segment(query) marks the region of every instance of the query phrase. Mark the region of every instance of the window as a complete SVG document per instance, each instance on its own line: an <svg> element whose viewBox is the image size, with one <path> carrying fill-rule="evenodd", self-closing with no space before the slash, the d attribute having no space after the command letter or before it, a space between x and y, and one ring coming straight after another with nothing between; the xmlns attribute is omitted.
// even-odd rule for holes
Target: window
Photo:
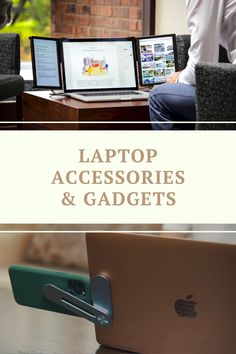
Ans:
<svg viewBox="0 0 236 354"><path fill-rule="evenodd" d="M6 25L0 32L10 33L9 32L19 33L21 40L21 73L25 80L32 78L31 69L31 65L30 61L31 59L29 37L33 35L38 36L50 36L50 0L13 0L12 21L15 15L17 16L16 21L12 24Z"/></svg>

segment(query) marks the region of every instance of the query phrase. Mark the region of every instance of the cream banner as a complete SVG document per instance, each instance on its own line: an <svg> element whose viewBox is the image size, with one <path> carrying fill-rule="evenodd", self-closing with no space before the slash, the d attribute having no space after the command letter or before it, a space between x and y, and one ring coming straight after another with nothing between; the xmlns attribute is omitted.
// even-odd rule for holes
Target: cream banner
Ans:
<svg viewBox="0 0 236 354"><path fill-rule="evenodd" d="M187 223L192 224L203 223L236 223L236 170L235 163L236 141L236 131L190 131L186 132L121 131L3 131L0 134L1 163L0 186L0 223L18 224L22 223L99 224L125 223L132 224Z"/></svg>

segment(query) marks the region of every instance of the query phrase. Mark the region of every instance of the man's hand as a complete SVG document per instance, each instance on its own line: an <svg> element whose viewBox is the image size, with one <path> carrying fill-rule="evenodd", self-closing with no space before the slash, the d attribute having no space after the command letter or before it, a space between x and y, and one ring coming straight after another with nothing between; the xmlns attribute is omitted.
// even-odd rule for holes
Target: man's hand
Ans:
<svg viewBox="0 0 236 354"><path fill-rule="evenodd" d="M174 83L178 82L178 77L179 79L180 72L176 72L172 74L166 79L166 83Z"/></svg>

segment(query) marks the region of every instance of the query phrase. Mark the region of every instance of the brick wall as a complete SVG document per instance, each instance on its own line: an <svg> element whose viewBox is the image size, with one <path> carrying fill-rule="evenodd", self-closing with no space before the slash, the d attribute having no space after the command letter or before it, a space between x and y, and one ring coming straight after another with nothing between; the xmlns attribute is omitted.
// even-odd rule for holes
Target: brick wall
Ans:
<svg viewBox="0 0 236 354"><path fill-rule="evenodd" d="M142 35L142 14L143 0L61 0L51 0L51 30L52 36L61 37L59 36L78 37L114 37L137 36Z"/></svg>

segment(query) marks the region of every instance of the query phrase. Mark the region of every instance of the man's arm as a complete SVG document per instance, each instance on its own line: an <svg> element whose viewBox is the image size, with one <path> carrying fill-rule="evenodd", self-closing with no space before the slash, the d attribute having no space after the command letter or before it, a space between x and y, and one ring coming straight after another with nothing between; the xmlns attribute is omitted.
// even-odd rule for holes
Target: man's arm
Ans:
<svg viewBox="0 0 236 354"><path fill-rule="evenodd" d="M195 85L195 65L201 61L218 62L220 35L222 22L224 11L224 0L187 0L187 15L188 25L191 35L191 45L189 51L189 59L186 68L180 73L178 82L182 83Z"/></svg>

